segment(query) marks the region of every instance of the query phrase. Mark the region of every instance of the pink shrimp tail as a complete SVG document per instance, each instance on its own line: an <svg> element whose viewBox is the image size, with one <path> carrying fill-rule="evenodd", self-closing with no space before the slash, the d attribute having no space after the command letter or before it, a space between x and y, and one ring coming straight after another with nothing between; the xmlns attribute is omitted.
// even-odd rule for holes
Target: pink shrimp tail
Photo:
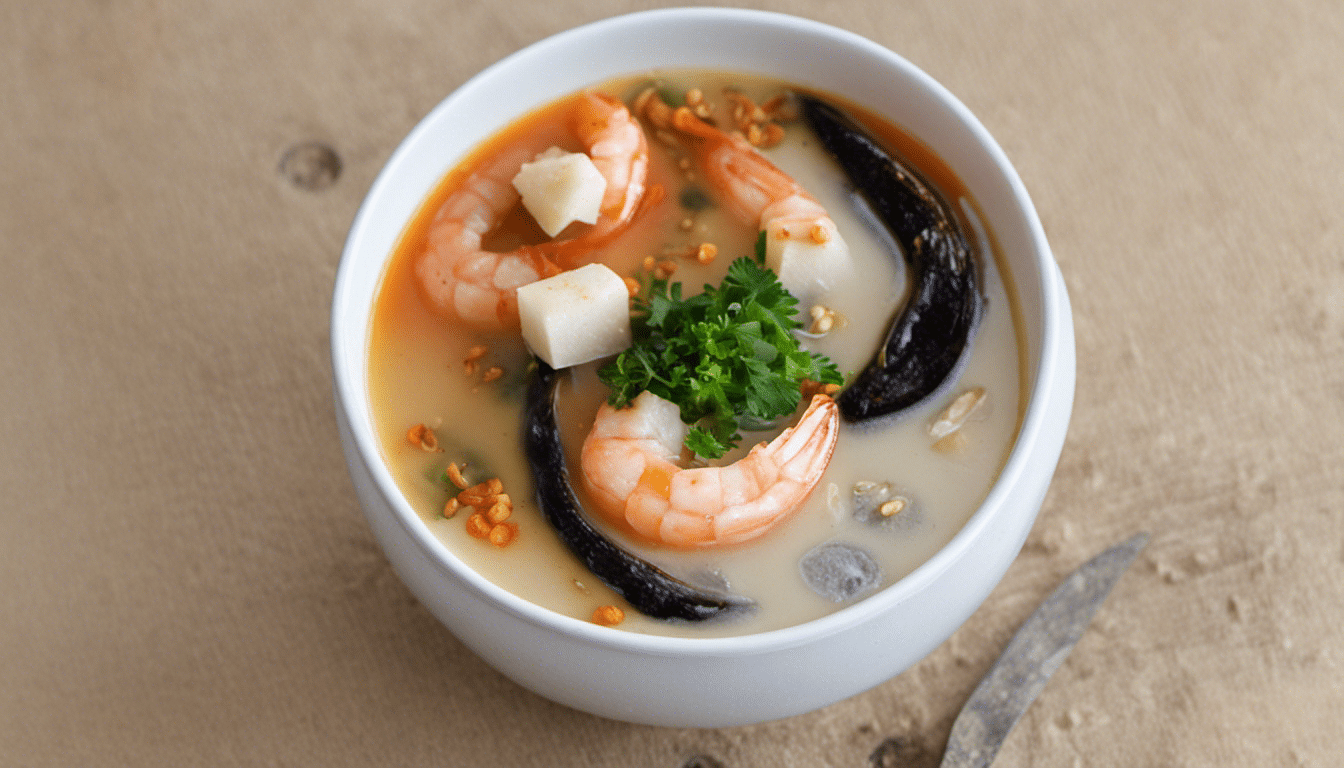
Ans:
<svg viewBox="0 0 1344 768"><path fill-rule="evenodd" d="M761 226L764 212L771 204L791 198L811 200L811 196L791 177L776 166L740 135L727 133L699 118L688 107L679 107L671 113L671 124L693 148L699 165L712 186L723 193L721 203L740 221L755 228Z"/></svg>
<svg viewBox="0 0 1344 768"><path fill-rule="evenodd" d="M737 544L759 537L789 517L807 499L824 474L835 449L839 432L838 409L832 397L816 394L798 422L768 443L757 445L743 458L729 465L683 469L673 462L684 433L675 405L656 397L619 411L603 405L582 450L582 469L594 507L609 521L645 539L680 548L695 549Z"/></svg>

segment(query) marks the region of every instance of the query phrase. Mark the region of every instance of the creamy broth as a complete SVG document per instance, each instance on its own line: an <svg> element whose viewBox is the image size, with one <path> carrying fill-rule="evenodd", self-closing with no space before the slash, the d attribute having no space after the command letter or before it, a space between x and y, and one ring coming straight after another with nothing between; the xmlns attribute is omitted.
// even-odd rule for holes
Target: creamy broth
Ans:
<svg viewBox="0 0 1344 768"><path fill-rule="evenodd" d="M621 546L691 583L719 583L759 604L749 616L701 624L658 621L640 615L589 573L554 534L538 509L520 442L528 352L517 334L479 332L429 312L417 289L411 264L423 246L427 223L464 172L499 143L542 132L563 144L563 132L554 131L564 104L545 109L508 130L448 175L410 224L388 264L374 312L369 348L371 403L383 453L402 491L430 529L463 561L496 584L533 603L584 620L600 605L619 605L626 611L621 629L665 635L720 636L782 628L823 616L854 602L834 603L813 592L800 577L799 558L821 542L842 541L861 547L882 565L882 588L903 577L945 545L982 502L1005 461L1019 427L1022 391L1019 331L1007 281L989 247L981 255L984 314L956 383L924 405L893 420L859 426L843 423L834 458L806 504L761 539L727 548L687 552L634 540L591 516L594 523ZM830 357L847 376L867 364L904 298L905 266L891 255L889 237L856 210L842 172L822 152L800 122L792 122L780 144L763 152L813 194L836 220L858 267L855 276L815 301L842 313L848 324L803 345ZM709 265L678 256L675 276L689 294L707 282L717 284L732 259L752 254L757 233L712 207L696 213L688 229L678 199L687 174L651 134L650 184L662 184L668 194L615 242L593 254L624 276L638 273L645 260L704 242L715 243L719 256ZM441 512L451 492L439 478L449 461L466 462L468 479L500 478L514 502L518 537L503 549L467 534L464 513L446 519ZM583 496L578 450L606 393L594 363L572 368L560 387L558 415L575 489ZM698 72L658 73L659 86L677 93L695 85L715 104L729 86L762 103L786 86L765 79ZM918 142L850 105L844 105L887 143L911 158L957 207L969 206L955 177ZM915 503L881 523L855 519L850 492L860 481L891 482ZM935 447L928 427L954 397L974 387L984 387L988 400L953 438ZM440 451L430 452L409 443L407 429L420 422L434 429ZM492 246L503 249L534 238L523 216ZM627 100L653 77L606 84L602 89ZM464 360L477 344L490 350L470 374ZM485 383L482 374L497 366L501 378ZM744 446L773 437L748 434Z"/></svg>

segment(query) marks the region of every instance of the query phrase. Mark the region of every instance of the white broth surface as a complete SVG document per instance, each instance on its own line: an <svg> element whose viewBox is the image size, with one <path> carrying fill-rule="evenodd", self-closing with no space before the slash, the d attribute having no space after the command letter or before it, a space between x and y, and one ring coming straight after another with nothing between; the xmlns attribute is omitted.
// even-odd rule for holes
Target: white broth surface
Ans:
<svg viewBox="0 0 1344 768"><path fill-rule="evenodd" d="M1019 429L1022 393L1021 337L1007 281L991 251L980 253L984 314L957 380L924 406L893 419L859 426L843 422L836 450L824 477L803 506L761 539L731 547L688 552L636 540L589 516L598 527L621 546L690 583L720 584L758 604L748 616L700 624L661 621L642 616L588 572L553 533L537 505L521 442L528 353L517 333L484 333L430 311L416 285L411 263L424 247L426 226L463 171L458 169L431 195L389 259L373 319L369 349L371 403L384 457L406 497L432 531L465 563L501 587L537 605L587 621L599 606L614 605L625 610L621 629L655 634L708 637L768 631L815 619L853 603L831 601L813 591L800 576L799 559L818 544L837 541L856 545L879 562L882 588L899 580L944 546L983 501L1004 463ZM804 336L804 347L828 355L848 378L868 363L905 296L905 270L888 237L858 212L841 171L826 157L801 122L786 122L784 140L762 152L815 196L836 221L857 266L854 277L815 301L842 315L842 326L820 337ZM650 130L650 184L661 184L667 194L616 241L592 255L624 276L638 275L648 257L678 265L672 277L690 294L719 281L733 258L752 255L757 234L716 207L690 212L678 203L689 172ZM502 548L467 533L465 511L445 519L443 506L456 491L441 479L448 462L457 462L472 483L498 476L514 504L515 539ZM560 385L558 416L575 489L583 497L578 450L607 391L596 376L602 361L572 368ZM722 91L730 86L762 104L788 87L766 79L700 72L671 72L606 84L599 89L630 101L650 81L678 95L694 85L720 110L728 108ZM970 206L952 173L911 138L859 111L866 126L914 162L956 207ZM863 482L889 483L913 503L890 518L857 520L852 503L853 488ZM958 394L983 387L987 398L960 430L938 443L929 427ZM494 141L508 142L560 119L563 104L547 108ZM438 445L433 451L411 443L407 431L419 423L432 429ZM504 250L531 236L521 214L515 236L505 234L488 244ZM705 241L717 246L718 256L706 266L686 254ZM467 169L498 145L488 144L463 164ZM466 362L473 347L487 348L481 359ZM744 447L774 435L751 434ZM806 327L808 305L799 306Z"/></svg>

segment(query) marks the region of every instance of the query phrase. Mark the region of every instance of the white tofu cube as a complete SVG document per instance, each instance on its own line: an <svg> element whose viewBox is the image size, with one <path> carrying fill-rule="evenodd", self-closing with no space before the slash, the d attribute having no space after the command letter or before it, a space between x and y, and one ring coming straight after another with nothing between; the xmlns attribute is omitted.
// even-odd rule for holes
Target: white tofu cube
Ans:
<svg viewBox="0 0 1344 768"><path fill-rule="evenodd" d="M625 281L611 269L601 264L590 264L517 288L517 296L522 335L529 348L539 357L556 369L580 364L619 353L632 344L628 290Z"/></svg>
<svg viewBox="0 0 1344 768"><path fill-rule="evenodd" d="M847 278L854 270L848 247L833 223L828 221L823 225L799 225L795 222L772 222L766 228L766 265L778 275L784 287L802 302L811 301Z"/></svg>
<svg viewBox="0 0 1344 768"><path fill-rule="evenodd" d="M593 225L597 220L607 184L606 180L587 154L564 152L555 146L538 155L532 162L524 163L512 182L516 190L520 193L523 205L547 234L553 238L575 220Z"/></svg>

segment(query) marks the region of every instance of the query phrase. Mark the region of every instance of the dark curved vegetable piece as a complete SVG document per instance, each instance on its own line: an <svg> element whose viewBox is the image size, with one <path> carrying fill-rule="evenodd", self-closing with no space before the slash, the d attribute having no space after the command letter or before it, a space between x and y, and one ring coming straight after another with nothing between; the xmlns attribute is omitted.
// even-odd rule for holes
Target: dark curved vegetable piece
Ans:
<svg viewBox="0 0 1344 768"><path fill-rule="evenodd" d="M920 403L955 377L981 316L983 303L974 253L949 204L914 169L884 149L854 119L815 97L799 94L803 116L820 141L900 245L909 271L912 287L909 298L892 322L885 340L871 362L836 399L846 421L859 422L896 413Z"/></svg>
<svg viewBox="0 0 1344 768"><path fill-rule="evenodd" d="M624 598L638 611L654 618L702 621L750 609L756 603L744 598L698 589L668 574L650 563L619 548L586 520L570 482L555 416L554 395L559 376L546 362L538 361L538 368L529 384L524 432L525 452L533 475L542 512L561 539L591 572Z"/></svg>

